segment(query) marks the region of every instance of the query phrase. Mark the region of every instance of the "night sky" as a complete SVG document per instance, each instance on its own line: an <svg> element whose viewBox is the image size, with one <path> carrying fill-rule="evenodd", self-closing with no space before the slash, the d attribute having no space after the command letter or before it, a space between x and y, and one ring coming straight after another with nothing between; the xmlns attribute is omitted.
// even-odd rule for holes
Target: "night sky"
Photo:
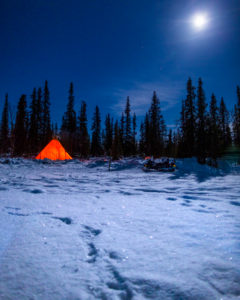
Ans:
<svg viewBox="0 0 240 300"><path fill-rule="evenodd" d="M149 107L153 91L156 90L160 99L164 117L168 125L173 125L179 117L181 102L185 95L186 81L190 75L196 85L198 77L202 77L207 98L214 92L219 100L223 96L230 111L236 101L236 85L240 85L240 0L195 1L191 0L86 0L0 0L0 35L1 39L0 52L0 110L7 92L11 106L15 109L21 94L27 94L28 100L33 88L43 86L46 79L49 83L52 121L60 122L66 107L69 85L73 80L75 93L75 110L79 111L81 100L86 100L88 107L89 119L91 119L94 106L98 104L103 118L108 111L118 118L125 105L126 97L130 96L132 108L140 119L146 112ZM208 23L204 29L198 30L191 22L192 16L197 13L207 14Z"/></svg>

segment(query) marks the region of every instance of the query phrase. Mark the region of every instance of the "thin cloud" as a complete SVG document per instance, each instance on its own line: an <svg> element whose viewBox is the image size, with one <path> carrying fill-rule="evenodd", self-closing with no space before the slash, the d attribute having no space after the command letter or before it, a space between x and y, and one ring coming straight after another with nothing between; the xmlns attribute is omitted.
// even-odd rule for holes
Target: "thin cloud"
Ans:
<svg viewBox="0 0 240 300"><path fill-rule="evenodd" d="M169 82L164 84L160 83L150 84L136 84L134 88L126 90L122 89L119 89L113 93L118 102L112 106L113 112L119 115L124 111L127 97L128 95L130 98L131 110L139 116L143 116L148 110L150 106L153 93L153 91L157 91L157 95L160 100L161 111L166 111L170 109L176 105L180 100L185 86L181 83L176 83L174 84Z"/></svg>

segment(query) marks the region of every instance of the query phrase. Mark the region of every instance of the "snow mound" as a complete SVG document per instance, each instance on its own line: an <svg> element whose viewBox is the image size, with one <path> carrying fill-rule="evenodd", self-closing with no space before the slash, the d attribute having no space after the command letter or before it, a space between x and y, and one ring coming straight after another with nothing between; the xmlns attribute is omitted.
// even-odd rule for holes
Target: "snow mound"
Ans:
<svg viewBox="0 0 240 300"><path fill-rule="evenodd" d="M218 176L225 176L229 174L235 175L239 175L240 173L240 166L237 166L237 165L227 161L222 160L218 160L218 167L213 167L206 164L200 164L198 163L196 158L186 158L184 159L177 159L176 161L177 169L173 176L174 179L182 177L191 175L195 176L198 181L204 181L209 179L210 178Z"/></svg>

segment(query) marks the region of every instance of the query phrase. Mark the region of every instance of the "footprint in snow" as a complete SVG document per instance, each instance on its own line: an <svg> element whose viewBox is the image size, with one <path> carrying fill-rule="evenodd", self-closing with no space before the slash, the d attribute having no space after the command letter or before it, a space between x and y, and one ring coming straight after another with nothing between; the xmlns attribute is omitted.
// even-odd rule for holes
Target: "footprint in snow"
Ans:
<svg viewBox="0 0 240 300"><path fill-rule="evenodd" d="M172 201L176 201L177 199L173 197L168 197L167 200Z"/></svg>
<svg viewBox="0 0 240 300"><path fill-rule="evenodd" d="M122 276L116 268L112 266L109 267L111 274L112 272L113 281L107 282L107 287L110 289L114 290L121 291L120 298L121 299L132 299L133 297L133 293L131 288L128 283L128 280Z"/></svg>
<svg viewBox="0 0 240 300"><path fill-rule="evenodd" d="M91 236L98 236L102 231L100 229L96 229L90 226L84 225L84 228L88 231L86 232L90 233Z"/></svg>
<svg viewBox="0 0 240 300"><path fill-rule="evenodd" d="M6 191L9 190L5 187L0 187L0 191Z"/></svg>
<svg viewBox="0 0 240 300"><path fill-rule="evenodd" d="M14 210L20 210L20 208L16 207L11 207L7 206L4 208Z"/></svg>
<svg viewBox="0 0 240 300"><path fill-rule="evenodd" d="M91 258L87 260L88 263L92 263L96 262L96 260L98 256L98 251L94 244L93 243L89 243L88 245L89 249L88 256Z"/></svg>
<svg viewBox="0 0 240 300"><path fill-rule="evenodd" d="M188 195L183 195L182 198L185 199L189 200L193 200L193 197Z"/></svg>
<svg viewBox="0 0 240 300"><path fill-rule="evenodd" d="M52 217L53 219L57 219L68 225L72 224L72 219L68 217Z"/></svg>
<svg viewBox="0 0 240 300"><path fill-rule="evenodd" d="M40 189L31 189L33 190L27 189L25 189L22 191L34 194L39 194L44 192Z"/></svg>
<svg viewBox="0 0 240 300"><path fill-rule="evenodd" d="M109 258L114 260L121 261L122 259L121 254L120 256L117 252L113 251L110 251L109 254Z"/></svg>
<svg viewBox="0 0 240 300"><path fill-rule="evenodd" d="M236 206L240 206L240 202L234 201L230 201L230 204Z"/></svg>
<svg viewBox="0 0 240 300"><path fill-rule="evenodd" d="M120 190L119 193L120 193L127 196L133 195L137 195L139 194L134 194L130 192Z"/></svg>
<svg viewBox="0 0 240 300"><path fill-rule="evenodd" d="M207 213L207 214L212 212L208 211L207 211L203 209L194 209L194 211L202 213Z"/></svg>
<svg viewBox="0 0 240 300"><path fill-rule="evenodd" d="M16 213L12 212L8 212L9 215L22 216L30 216L28 214Z"/></svg>
<svg viewBox="0 0 240 300"><path fill-rule="evenodd" d="M191 204L187 203L181 203L182 206L184 206L188 207L193 206Z"/></svg>
<svg viewBox="0 0 240 300"><path fill-rule="evenodd" d="M102 231L99 229L97 229L87 225L83 225L84 229L85 229L84 233L87 234L88 239L92 240L87 245L89 249L88 251L88 255L89 259L86 261L89 263L95 263L97 258L99 255L99 250L98 250L93 242L94 238L98 236Z"/></svg>

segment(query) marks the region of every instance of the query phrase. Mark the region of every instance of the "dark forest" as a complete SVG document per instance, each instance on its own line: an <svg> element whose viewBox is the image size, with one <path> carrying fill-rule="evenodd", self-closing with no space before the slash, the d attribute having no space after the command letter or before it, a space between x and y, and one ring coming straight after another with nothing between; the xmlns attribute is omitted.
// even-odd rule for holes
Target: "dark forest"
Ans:
<svg viewBox="0 0 240 300"><path fill-rule="evenodd" d="M197 157L200 163L205 163L207 157L215 159L223 155L224 151L231 146L240 146L240 89L237 85L236 94L236 103L231 111L228 112L224 99L217 99L213 93L210 99L206 99L202 79L199 79L196 88L189 77L186 87L186 97L182 102L182 106L175 130L168 130L161 109L161 101L154 90L149 108L137 132L137 116L132 112L130 98L126 98L126 106L119 121L108 114L102 119L99 106L96 106L91 122L87 116L87 103L82 100L80 111L76 112L74 108L74 85L70 83L68 99L65 111L62 118L62 123L60 127L51 120L50 107L50 94L47 80L43 88L34 88L28 104L26 95L21 95L18 103L16 112L12 111L6 94L1 118L0 137L0 151L2 156L15 156L33 157L54 137L59 139L66 149L73 157L84 158L91 156L110 156L114 159L138 155L158 157L162 156L179 157Z"/></svg>

